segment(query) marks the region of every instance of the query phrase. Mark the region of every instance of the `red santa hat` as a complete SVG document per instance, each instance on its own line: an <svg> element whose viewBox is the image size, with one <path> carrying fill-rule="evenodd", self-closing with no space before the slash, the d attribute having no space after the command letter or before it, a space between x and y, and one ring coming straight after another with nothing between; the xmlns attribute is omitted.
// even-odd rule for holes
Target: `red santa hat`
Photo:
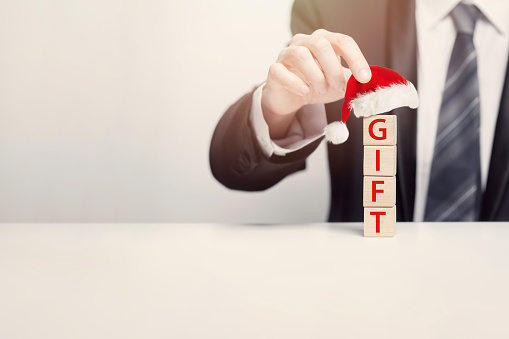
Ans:
<svg viewBox="0 0 509 339"><path fill-rule="evenodd" d="M339 144L344 142L348 139L349 133L345 124L352 108L356 117L366 117L387 112L399 107L407 106L414 109L418 107L419 103L418 95L414 85L398 73L392 70L378 66L370 66L372 76L370 81L366 83L361 83L351 76L347 84L343 105L341 111L341 121L336 121L325 127L324 134L326 139L334 144Z"/></svg>

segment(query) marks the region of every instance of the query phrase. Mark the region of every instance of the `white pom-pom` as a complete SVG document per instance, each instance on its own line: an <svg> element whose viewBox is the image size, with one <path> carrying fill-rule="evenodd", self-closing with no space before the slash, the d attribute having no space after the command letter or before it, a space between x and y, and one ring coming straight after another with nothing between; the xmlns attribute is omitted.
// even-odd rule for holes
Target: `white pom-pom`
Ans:
<svg viewBox="0 0 509 339"><path fill-rule="evenodd" d="M339 144L343 143L347 140L349 136L349 132L346 126L347 125L342 122L336 121L326 126L324 130L324 133L326 140L334 144Z"/></svg>

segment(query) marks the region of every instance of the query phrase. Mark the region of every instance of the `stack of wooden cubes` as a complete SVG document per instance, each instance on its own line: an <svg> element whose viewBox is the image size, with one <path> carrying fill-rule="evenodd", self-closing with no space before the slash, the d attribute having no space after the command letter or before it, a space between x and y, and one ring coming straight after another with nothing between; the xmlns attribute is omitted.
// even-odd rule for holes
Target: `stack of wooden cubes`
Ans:
<svg viewBox="0 0 509 339"><path fill-rule="evenodd" d="M364 207L364 237L390 237L394 236L396 217L396 177L395 179L397 164L397 117L394 115L375 115L364 119L363 126L364 161L363 171L364 177L363 205Z"/></svg>

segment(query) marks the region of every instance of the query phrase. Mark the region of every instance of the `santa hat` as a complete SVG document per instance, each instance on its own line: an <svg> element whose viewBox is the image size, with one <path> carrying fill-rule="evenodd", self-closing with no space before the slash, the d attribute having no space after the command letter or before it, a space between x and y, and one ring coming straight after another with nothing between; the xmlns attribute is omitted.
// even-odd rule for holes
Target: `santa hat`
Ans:
<svg viewBox="0 0 509 339"><path fill-rule="evenodd" d="M347 84L343 105L341 111L341 121L336 121L325 127L324 134L326 139L334 144L339 144L344 142L348 139L349 133L345 124L352 108L356 117L368 117L377 114L384 113L399 107L407 106L414 109L418 107L419 103L418 93L412 83L408 81L398 73L390 69L377 66L370 66L372 75L371 80L367 83L361 83L351 76Z"/></svg>

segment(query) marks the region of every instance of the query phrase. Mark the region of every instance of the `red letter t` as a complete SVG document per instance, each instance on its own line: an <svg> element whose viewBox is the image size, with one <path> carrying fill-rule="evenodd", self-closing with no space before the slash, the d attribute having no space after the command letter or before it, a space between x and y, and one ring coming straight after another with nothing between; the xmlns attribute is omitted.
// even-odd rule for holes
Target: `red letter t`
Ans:
<svg viewBox="0 0 509 339"><path fill-rule="evenodd" d="M376 233L380 233L380 216L382 215L386 215L386 212L380 211L376 212L371 210L370 215L375 215L376 217Z"/></svg>

